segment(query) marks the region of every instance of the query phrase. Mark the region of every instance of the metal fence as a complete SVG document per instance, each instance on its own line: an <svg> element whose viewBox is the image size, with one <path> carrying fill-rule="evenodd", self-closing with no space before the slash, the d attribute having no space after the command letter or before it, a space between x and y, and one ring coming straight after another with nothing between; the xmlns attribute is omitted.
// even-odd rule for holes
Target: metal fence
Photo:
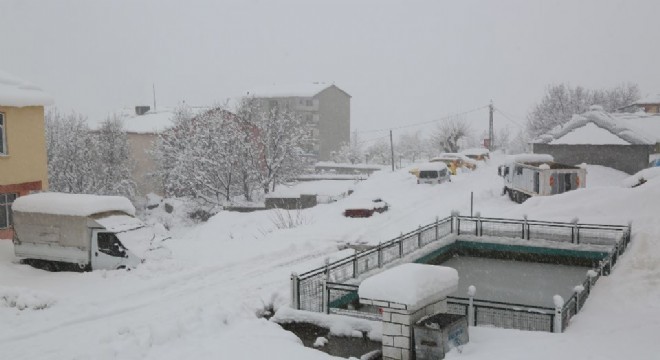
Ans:
<svg viewBox="0 0 660 360"><path fill-rule="evenodd" d="M545 240L578 244L586 244L620 246L626 246L630 239L630 226L616 225L605 225L555 222L521 219L523 220L480 217L456 216L456 223L457 235L492 236L533 240Z"/></svg>
<svg viewBox="0 0 660 360"><path fill-rule="evenodd" d="M504 219L461 216L453 215L407 233L373 248L304 273L300 275L291 274L291 291L292 306L297 309L320 312L326 312L330 309L340 307L357 299L357 286L343 283L382 267L434 242L445 238L453 233L457 235L489 236L515 238L530 240L546 240L579 244L610 245L612 249L608 257L600 262L596 270L597 276L588 278L582 285L583 290L573 295L565 304L560 315L562 319L561 326L547 324L550 314L536 312L540 308L516 304L481 302L475 304L477 324L483 324L529 330L556 331L558 327L564 329L572 317L579 312L600 275L608 275L619 257L625 250L630 240L631 226L566 223L531 220ZM449 302L449 311L468 311L460 306L467 306L455 298Z"/></svg>
<svg viewBox="0 0 660 360"><path fill-rule="evenodd" d="M436 241L451 235L453 231L453 216L442 219L437 219L435 222L400 236L370 249L310 271L299 275L292 274L292 304L294 308L304 310L320 312L324 311L323 302L323 281L341 283L359 276L375 269L380 268Z"/></svg>
<svg viewBox="0 0 660 360"><path fill-rule="evenodd" d="M473 314L470 316L470 299L455 297L448 297L448 313L468 316L471 326L478 326L483 325L511 329L515 329L533 331L541 331L554 332L554 323L555 309L549 308L502 302L479 300L473 300L472 308Z"/></svg>

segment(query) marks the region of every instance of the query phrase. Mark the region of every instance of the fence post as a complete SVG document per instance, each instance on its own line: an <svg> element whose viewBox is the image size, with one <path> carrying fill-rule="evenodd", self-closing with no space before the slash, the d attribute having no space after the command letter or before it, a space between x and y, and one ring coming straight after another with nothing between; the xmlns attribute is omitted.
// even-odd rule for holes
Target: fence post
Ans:
<svg viewBox="0 0 660 360"><path fill-rule="evenodd" d="M356 249L353 260L353 278L355 278L357 277L359 272L358 263L358 258L357 251Z"/></svg>
<svg viewBox="0 0 660 360"><path fill-rule="evenodd" d="M436 216L435 227L435 240L437 241L439 238L439 218L440 217Z"/></svg>
<svg viewBox="0 0 660 360"><path fill-rule="evenodd" d="M422 246L422 234L421 225L419 225L418 228L418 237L417 242L418 248L421 248Z"/></svg>
<svg viewBox="0 0 660 360"><path fill-rule="evenodd" d="M481 236L482 232L481 227L482 229L482 223L481 219L480 212L477 212L475 215L477 219L475 225L475 235L477 236Z"/></svg>
<svg viewBox="0 0 660 360"><path fill-rule="evenodd" d="M378 253L377 251L378 257L378 267L381 268L382 268L383 263L382 254L382 244L380 241L378 247Z"/></svg>
<svg viewBox="0 0 660 360"><path fill-rule="evenodd" d="M327 256L324 260L325 266L325 280L328 280L330 276L330 268L329 266L330 260Z"/></svg>
<svg viewBox="0 0 660 360"><path fill-rule="evenodd" d="M474 303L474 297L476 294L476 287L472 285L471 284L468 288L468 293L469 300L467 312L468 318L468 324L471 326L477 326L476 321Z"/></svg>
<svg viewBox="0 0 660 360"><path fill-rule="evenodd" d="M323 295L322 300L322 311L327 314L329 314L329 290L327 286L327 281L325 278L322 282L322 291Z"/></svg>
<svg viewBox="0 0 660 360"><path fill-rule="evenodd" d="M553 329L555 333L561 333L563 329L562 328L563 323L562 314L562 310L564 305L564 301L562 297L559 295L554 295L553 298L555 309L554 318Z"/></svg>
<svg viewBox="0 0 660 360"><path fill-rule="evenodd" d="M299 310L300 308L299 287L299 278L297 274L298 273L292 272L291 277L291 307L294 309Z"/></svg>
<svg viewBox="0 0 660 360"><path fill-rule="evenodd" d="M572 222L573 222L573 227L572 231L573 237L572 242L578 244L580 243L579 232L579 228L578 223L579 219L578 218L574 218Z"/></svg>
<svg viewBox="0 0 660 360"><path fill-rule="evenodd" d="M403 235L404 234L400 233L399 240L399 258L402 258L403 256Z"/></svg>
<svg viewBox="0 0 660 360"><path fill-rule="evenodd" d="M525 239L530 240L529 232L528 229L529 229L528 218L526 214L524 215L523 216L522 233L522 237L523 241Z"/></svg>

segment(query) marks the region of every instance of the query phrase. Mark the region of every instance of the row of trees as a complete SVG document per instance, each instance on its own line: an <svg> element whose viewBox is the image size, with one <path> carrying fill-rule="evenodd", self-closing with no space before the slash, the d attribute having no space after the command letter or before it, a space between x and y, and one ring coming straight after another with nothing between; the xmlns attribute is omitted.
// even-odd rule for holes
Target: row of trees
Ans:
<svg viewBox="0 0 660 360"><path fill-rule="evenodd" d="M49 186L52 191L72 193L135 196L135 184L131 178L131 172L134 165L129 154L126 135L121 120L113 116L106 119L97 130L90 129L86 118L78 113L62 114L56 109L52 109L45 114L46 129L46 143L48 159Z"/></svg>
<svg viewBox="0 0 660 360"><path fill-rule="evenodd" d="M308 133L296 114L285 109L263 110L255 99L247 98L240 103L235 115L226 110L221 106L217 106L210 110L195 116L187 107L181 107L176 111L173 127L161 134L153 153L158 163L157 175L162 179L167 194L178 196L188 196L208 204L220 204L231 201L236 195L242 195L247 201L251 201L255 189L268 193L278 184L289 180L302 172L305 163L301 147L307 140Z"/></svg>
<svg viewBox="0 0 660 360"><path fill-rule="evenodd" d="M458 152L463 149L482 146L482 139L489 137L486 132L479 133L471 128L465 116L456 116L440 122L427 134L421 131L405 132L398 135L393 147L394 153L394 158L397 163L404 158L408 162L414 162L421 159L428 159L444 152ZM333 160L337 162L390 164L392 159L392 150L390 143L389 136L378 138L374 141L361 141L359 132L352 132L351 141L333 156ZM526 151L527 138L522 130L515 131L508 126L496 131L494 148L514 152L522 152Z"/></svg>

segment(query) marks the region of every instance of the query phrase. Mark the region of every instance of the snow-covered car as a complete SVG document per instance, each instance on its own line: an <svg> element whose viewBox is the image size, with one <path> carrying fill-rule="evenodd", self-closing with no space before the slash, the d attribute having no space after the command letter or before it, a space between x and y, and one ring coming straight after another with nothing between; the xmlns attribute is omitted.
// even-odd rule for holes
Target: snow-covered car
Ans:
<svg viewBox="0 0 660 360"><path fill-rule="evenodd" d="M374 212L383 213L389 209L389 204L381 199L378 198L371 201L355 201L351 203L351 205L344 210L343 215L346 217L359 218L363 218L372 216Z"/></svg>
<svg viewBox="0 0 660 360"><path fill-rule="evenodd" d="M429 160L429 162L442 162L446 164L449 168L452 174L455 175L458 173L459 169L465 169L472 170L476 169L477 165L476 161L473 160L464 155L456 153L443 153Z"/></svg>
<svg viewBox="0 0 660 360"><path fill-rule="evenodd" d="M473 148L469 149L461 150L460 154L464 155L469 158L476 161L488 161L490 158L490 153L488 149L482 148Z"/></svg>
<svg viewBox="0 0 660 360"><path fill-rule="evenodd" d="M451 181L450 171L445 163L441 162L431 162L424 164L420 164L418 167L417 184L438 184Z"/></svg>

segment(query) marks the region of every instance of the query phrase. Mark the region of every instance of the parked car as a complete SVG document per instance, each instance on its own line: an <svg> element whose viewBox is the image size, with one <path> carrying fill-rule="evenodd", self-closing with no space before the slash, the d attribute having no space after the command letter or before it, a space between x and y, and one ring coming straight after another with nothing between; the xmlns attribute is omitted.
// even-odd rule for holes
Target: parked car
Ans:
<svg viewBox="0 0 660 360"><path fill-rule="evenodd" d="M444 162L430 162L425 164L421 164L418 168L418 175L417 184L438 184L451 181L450 171L447 166Z"/></svg>
<svg viewBox="0 0 660 360"><path fill-rule="evenodd" d="M446 164L451 171L452 175L456 175L459 169L465 169L474 170L477 166L475 161L461 154L455 153L443 153L438 156L431 159L430 162L442 162Z"/></svg>
<svg viewBox="0 0 660 360"><path fill-rule="evenodd" d="M374 212L383 213L389 209L389 204L381 199L379 198L370 201L361 201L353 202L353 204L346 208L343 214L345 217L360 218L371 217Z"/></svg>
<svg viewBox="0 0 660 360"><path fill-rule="evenodd" d="M470 149L466 149L461 151L460 153L473 160L478 161L488 161L490 158L490 153L488 149L482 148L472 148Z"/></svg>

